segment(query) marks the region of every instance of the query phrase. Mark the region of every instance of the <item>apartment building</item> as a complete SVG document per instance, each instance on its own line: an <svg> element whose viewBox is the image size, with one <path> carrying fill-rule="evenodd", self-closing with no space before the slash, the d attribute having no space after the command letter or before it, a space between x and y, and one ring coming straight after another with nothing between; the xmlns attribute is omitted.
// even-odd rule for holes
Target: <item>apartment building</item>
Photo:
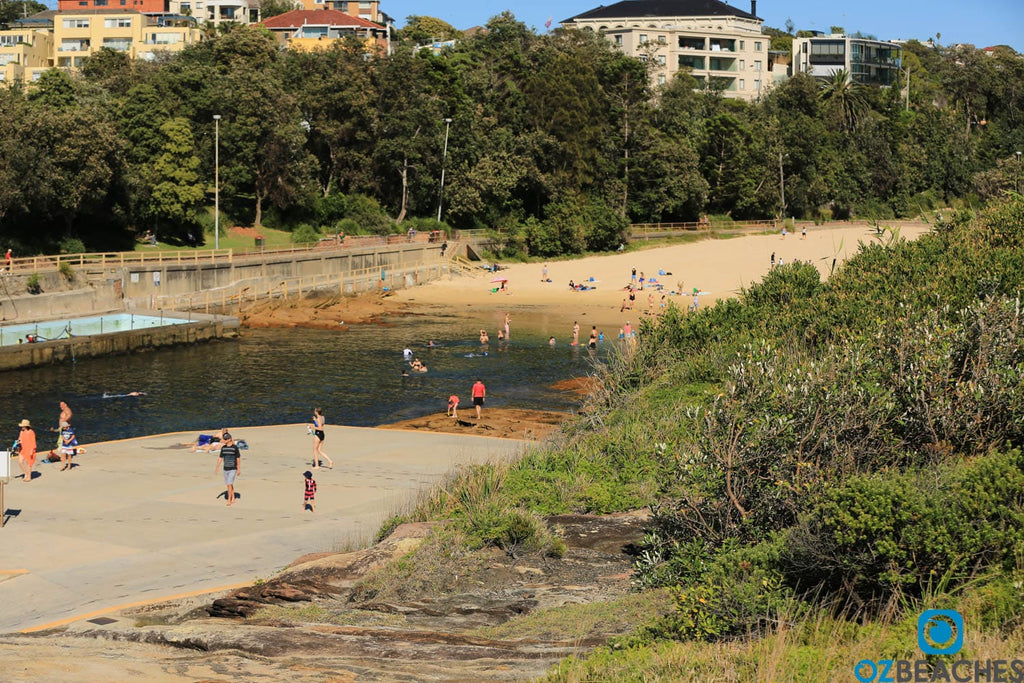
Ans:
<svg viewBox="0 0 1024 683"><path fill-rule="evenodd" d="M688 70L702 87L710 86L721 90L725 97L754 101L767 91L773 80L769 67L769 37L762 33L763 20L756 16L756 0L751 0L751 11L747 12L716 0L625 0L606 7L602 6L562 21L562 27L596 31L603 35L625 53L649 62L653 85L666 83L680 70Z"/></svg>
<svg viewBox="0 0 1024 683"><path fill-rule="evenodd" d="M308 10L329 9L341 12L351 16L382 25L388 25L393 24L393 19L380 11L380 5L379 0L301 0L302 8Z"/></svg>
<svg viewBox="0 0 1024 683"><path fill-rule="evenodd" d="M851 37L841 34L826 35L820 32L813 36L793 39L792 73L804 72L821 79L830 78L837 71L846 69L852 81L860 84L888 86L896 82L902 62L902 48L898 43Z"/></svg>
<svg viewBox="0 0 1024 683"><path fill-rule="evenodd" d="M362 39L368 53L390 54L390 31L388 27L338 11L330 9L295 10L266 19L260 24L269 30L290 49L308 51L327 48L334 42L351 37Z"/></svg>
<svg viewBox="0 0 1024 683"><path fill-rule="evenodd" d="M194 17L198 22L216 26L225 23L254 24L260 21L259 3L255 0L251 2L247 0L167 0L167 13Z"/></svg>
<svg viewBox="0 0 1024 683"><path fill-rule="evenodd" d="M18 81L31 80L32 74L44 71L53 66L53 34L49 27L51 22L26 22L27 25L8 30L0 31L0 82L11 83Z"/></svg>
<svg viewBox="0 0 1024 683"><path fill-rule="evenodd" d="M81 67L88 56L104 48L121 51L136 59L154 59L159 52L178 51L200 39L201 33L194 20L187 17L165 15L151 16L132 10L102 9L89 9L73 12L45 11L14 23L14 28L0 31L0 58L2 81L36 81L43 71L54 67L71 69Z"/></svg>

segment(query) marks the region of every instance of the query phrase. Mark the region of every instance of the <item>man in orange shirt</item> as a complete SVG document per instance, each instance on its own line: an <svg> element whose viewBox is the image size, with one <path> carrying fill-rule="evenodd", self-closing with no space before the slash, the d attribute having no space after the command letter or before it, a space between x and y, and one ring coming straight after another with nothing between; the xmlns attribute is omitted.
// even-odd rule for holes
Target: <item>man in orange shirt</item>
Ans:
<svg viewBox="0 0 1024 683"><path fill-rule="evenodd" d="M19 424L21 431L19 437L20 448L19 455L19 464L24 474L23 481L28 482L32 480L32 468L35 464L37 447L35 433L32 429L29 420L23 419Z"/></svg>
<svg viewBox="0 0 1024 683"><path fill-rule="evenodd" d="M478 420L481 419L481 413L486 394L486 390L485 386L481 380L477 379L475 383L472 387L472 397Z"/></svg>

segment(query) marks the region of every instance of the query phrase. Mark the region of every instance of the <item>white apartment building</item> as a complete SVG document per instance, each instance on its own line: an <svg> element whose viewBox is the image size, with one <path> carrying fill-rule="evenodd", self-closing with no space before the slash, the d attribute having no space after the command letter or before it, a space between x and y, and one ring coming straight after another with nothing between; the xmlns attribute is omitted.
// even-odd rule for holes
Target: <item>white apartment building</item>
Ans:
<svg viewBox="0 0 1024 683"><path fill-rule="evenodd" d="M604 35L626 54L637 57L650 63L653 85L668 82L679 70L688 70L702 87L710 86L720 89L725 97L755 101L768 90L773 80L769 68L770 37L762 33L763 20L756 16L756 0L752 0L750 13L716 0L625 0L606 7L602 6L562 21L562 27L596 31Z"/></svg>
<svg viewBox="0 0 1024 683"><path fill-rule="evenodd" d="M792 73L805 72L817 78L828 79L837 71L846 69L852 81L860 84L888 86L896 82L902 61L902 48L898 43L851 37L841 34L824 35L820 33L810 37L794 38L792 52Z"/></svg>

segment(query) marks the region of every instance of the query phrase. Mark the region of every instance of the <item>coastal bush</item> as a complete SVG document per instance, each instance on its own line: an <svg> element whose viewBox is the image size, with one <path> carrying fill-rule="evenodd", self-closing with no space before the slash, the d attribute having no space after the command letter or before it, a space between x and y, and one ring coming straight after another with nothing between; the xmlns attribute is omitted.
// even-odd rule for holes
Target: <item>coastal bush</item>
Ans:
<svg viewBox="0 0 1024 683"><path fill-rule="evenodd" d="M61 261L58 266L58 271L66 280L71 281L74 277L74 270L70 263L66 261Z"/></svg>
<svg viewBox="0 0 1024 683"><path fill-rule="evenodd" d="M940 582L951 588L983 572L1012 571L1024 552L1024 461L1018 448L1007 452L997 452L959 463L904 473L887 472L853 477L827 494L790 534L781 564L789 584L867 603L882 604L905 595L918 597Z"/></svg>
<svg viewBox="0 0 1024 683"><path fill-rule="evenodd" d="M61 254L77 254L86 253L87 251L85 244L81 239L72 237L65 237L61 239L59 247Z"/></svg>
<svg viewBox="0 0 1024 683"><path fill-rule="evenodd" d="M41 279L38 273L31 273L26 280L26 289L31 294L37 294L42 292L41 284Z"/></svg>
<svg viewBox="0 0 1024 683"><path fill-rule="evenodd" d="M307 223L302 223L295 227L291 234L291 242L297 244L307 244L317 242L320 238L322 234L319 229Z"/></svg>

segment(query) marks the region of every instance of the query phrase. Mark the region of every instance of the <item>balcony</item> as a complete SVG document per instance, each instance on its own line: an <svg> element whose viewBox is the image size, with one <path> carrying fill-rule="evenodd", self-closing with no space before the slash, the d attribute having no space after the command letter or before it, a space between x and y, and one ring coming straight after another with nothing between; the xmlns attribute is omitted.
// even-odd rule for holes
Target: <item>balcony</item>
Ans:
<svg viewBox="0 0 1024 683"><path fill-rule="evenodd" d="M711 57L708 61L708 68L710 71L729 72L737 72L737 60L734 58L725 58Z"/></svg>
<svg viewBox="0 0 1024 683"><path fill-rule="evenodd" d="M736 52L736 40L718 39L711 38L710 41L709 50L713 52Z"/></svg>
<svg viewBox="0 0 1024 683"><path fill-rule="evenodd" d="M682 50L706 50L706 43L704 38L680 36L678 39L678 47Z"/></svg>
<svg viewBox="0 0 1024 683"><path fill-rule="evenodd" d="M705 70L705 58L701 56L679 55L678 58L678 64L679 68L689 68L695 70Z"/></svg>
<svg viewBox="0 0 1024 683"><path fill-rule="evenodd" d="M58 52L78 52L87 51L90 49L91 45L90 41L84 40L82 41L64 41L58 48Z"/></svg>

